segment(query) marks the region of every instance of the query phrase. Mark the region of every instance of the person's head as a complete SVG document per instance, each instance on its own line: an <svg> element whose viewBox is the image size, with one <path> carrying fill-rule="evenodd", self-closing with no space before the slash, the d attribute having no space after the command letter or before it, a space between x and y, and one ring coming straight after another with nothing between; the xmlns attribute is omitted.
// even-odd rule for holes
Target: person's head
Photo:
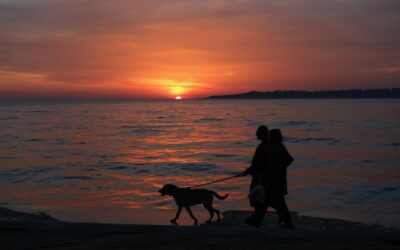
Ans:
<svg viewBox="0 0 400 250"><path fill-rule="evenodd" d="M272 144L277 144L282 143L283 139L283 137L280 129L271 129L269 133L269 138Z"/></svg>
<svg viewBox="0 0 400 250"><path fill-rule="evenodd" d="M267 126L263 125L261 126L259 126L256 133L257 139L264 141L268 139L268 135L269 131Z"/></svg>

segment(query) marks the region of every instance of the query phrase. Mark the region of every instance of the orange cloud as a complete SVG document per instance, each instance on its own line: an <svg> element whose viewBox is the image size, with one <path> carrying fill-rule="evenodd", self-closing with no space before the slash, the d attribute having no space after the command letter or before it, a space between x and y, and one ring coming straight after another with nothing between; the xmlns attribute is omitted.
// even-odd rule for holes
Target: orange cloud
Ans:
<svg viewBox="0 0 400 250"><path fill-rule="evenodd" d="M171 97L178 94L190 97L201 97L214 94L231 93L254 90L295 89L369 88L378 87L399 87L400 71L396 70L400 64L400 37L398 24L400 19L396 10L400 9L398 1L391 0L379 2L370 0L342 1L325 1L307 0L300 3L294 0L286 0L275 2L229 0L181 1L128 1L124 0L112 1L85 0L61 1L40 0L21 2L6 1L0 3L0 97L52 96L57 97L124 98Z"/></svg>

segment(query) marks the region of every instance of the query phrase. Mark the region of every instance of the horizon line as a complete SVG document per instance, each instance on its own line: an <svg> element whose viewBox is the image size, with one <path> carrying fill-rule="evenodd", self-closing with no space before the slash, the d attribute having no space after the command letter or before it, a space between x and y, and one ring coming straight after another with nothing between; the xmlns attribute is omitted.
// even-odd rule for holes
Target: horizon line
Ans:
<svg viewBox="0 0 400 250"><path fill-rule="evenodd" d="M241 92L218 94L210 94L206 96L198 97L185 97L182 94L182 100L176 100L175 97L126 97L128 96L120 97L116 96L112 97L107 97L86 96L74 97L73 95L69 96L56 97L34 96L30 97L26 96L14 97L1 97L0 103L19 102L118 102L141 101L175 101L192 100L207 99L211 97L226 96L231 96L247 94L254 93L268 93L291 92L304 92L311 93L326 92L357 91L369 91L396 90L400 89L400 87L388 87L386 88L362 88L340 89L316 90L293 89L287 90L267 90L269 91L253 90Z"/></svg>

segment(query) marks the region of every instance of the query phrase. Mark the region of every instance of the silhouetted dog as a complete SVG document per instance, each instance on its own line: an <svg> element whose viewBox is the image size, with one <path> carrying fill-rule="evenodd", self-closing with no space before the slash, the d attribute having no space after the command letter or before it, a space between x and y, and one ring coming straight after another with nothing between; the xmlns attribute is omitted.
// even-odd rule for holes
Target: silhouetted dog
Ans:
<svg viewBox="0 0 400 250"><path fill-rule="evenodd" d="M171 223L176 223L177 219L178 219L180 214L183 207L185 207L188 212L190 216L194 221L194 224L197 225L197 220L189 207L198 204L203 204L205 208L209 211L210 217L207 223L211 222L215 212L216 212L219 224L220 220L220 212L212 207L213 198L214 196L221 200L222 200L228 197L228 193L224 196L219 196L216 192L205 189L198 189L180 188L174 185L170 184L165 184L159 191L162 196L167 195L173 196L174 199L178 207L177 213L175 218L171 219Z"/></svg>

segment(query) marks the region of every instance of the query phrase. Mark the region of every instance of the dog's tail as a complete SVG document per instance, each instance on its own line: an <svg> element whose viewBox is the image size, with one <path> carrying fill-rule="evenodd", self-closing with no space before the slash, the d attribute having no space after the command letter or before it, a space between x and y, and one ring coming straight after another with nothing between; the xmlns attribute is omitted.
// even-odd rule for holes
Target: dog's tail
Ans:
<svg viewBox="0 0 400 250"><path fill-rule="evenodd" d="M227 194L223 196L220 195L213 191L211 191L213 195L217 198L221 200L223 200L227 198L229 194Z"/></svg>

